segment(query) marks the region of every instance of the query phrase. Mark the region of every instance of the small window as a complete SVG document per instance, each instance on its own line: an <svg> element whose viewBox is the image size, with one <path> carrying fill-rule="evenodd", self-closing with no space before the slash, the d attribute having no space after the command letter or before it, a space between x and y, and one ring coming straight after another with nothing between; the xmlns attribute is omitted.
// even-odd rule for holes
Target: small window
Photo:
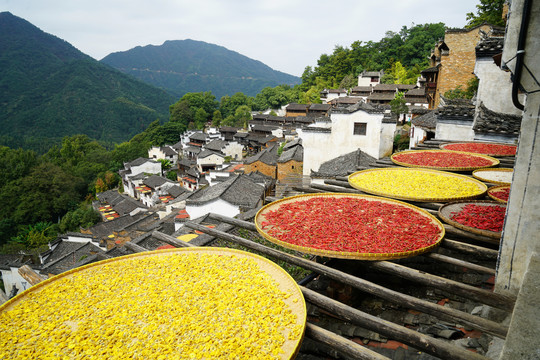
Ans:
<svg viewBox="0 0 540 360"><path fill-rule="evenodd" d="M354 127L353 134L356 135L366 135L367 123L354 123Z"/></svg>

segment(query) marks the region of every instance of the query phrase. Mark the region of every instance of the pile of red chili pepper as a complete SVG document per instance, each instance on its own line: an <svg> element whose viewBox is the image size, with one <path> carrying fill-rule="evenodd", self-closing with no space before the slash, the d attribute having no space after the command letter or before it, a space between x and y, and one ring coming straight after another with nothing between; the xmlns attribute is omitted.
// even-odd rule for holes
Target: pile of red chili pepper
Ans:
<svg viewBox="0 0 540 360"><path fill-rule="evenodd" d="M453 213L450 219L463 225L482 230L487 230L497 232L502 231L506 209L506 207L497 205L486 205L466 204L461 211Z"/></svg>
<svg viewBox="0 0 540 360"><path fill-rule="evenodd" d="M489 191L489 194L492 196L505 201L508 201L509 197L510 188L508 187L504 188L498 189L491 191Z"/></svg>
<svg viewBox="0 0 540 360"><path fill-rule="evenodd" d="M450 144L444 145L444 149L448 150L459 151L463 151L481 154L499 156L514 156L516 153L516 146L512 145L481 143L458 143L454 144Z"/></svg>
<svg viewBox="0 0 540 360"><path fill-rule="evenodd" d="M443 168L460 168L485 167L493 165L493 161L477 155L450 151L413 151L393 154L392 159L398 162L410 165Z"/></svg>
<svg viewBox="0 0 540 360"><path fill-rule="evenodd" d="M269 235L283 242L298 246L328 251L362 253L394 253L407 252L424 248L437 242L442 229L426 215L398 203L383 202L376 199L370 200L352 197L313 197L309 199L280 204L275 210L271 210L266 213L261 224L262 229Z"/></svg>

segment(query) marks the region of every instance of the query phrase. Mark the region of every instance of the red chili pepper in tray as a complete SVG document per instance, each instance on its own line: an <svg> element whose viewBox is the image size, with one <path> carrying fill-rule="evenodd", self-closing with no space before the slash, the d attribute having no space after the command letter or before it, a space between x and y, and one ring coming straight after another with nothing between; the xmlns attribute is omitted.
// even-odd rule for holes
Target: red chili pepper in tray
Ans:
<svg viewBox="0 0 540 360"><path fill-rule="evenodd" d="M497 205L483 205L469 204L464 206L461 211L453 213L451 219L463 225L482 230L487 230L497 232L502 231L506 209L506 207Z"/></svg>
<svg viewBox="0 0 540 360"><path fill-rule="evenodd" d="M313 197L306 200L299 200L294 202L281 204L276 210L272 210L265 213L265 220L261 224L264 231L269 235L281 241L294 245L329 251L367 253L386 253L407 252L423 248L436 243L442 229L428 217L404 205L352 197Z"/></svg>

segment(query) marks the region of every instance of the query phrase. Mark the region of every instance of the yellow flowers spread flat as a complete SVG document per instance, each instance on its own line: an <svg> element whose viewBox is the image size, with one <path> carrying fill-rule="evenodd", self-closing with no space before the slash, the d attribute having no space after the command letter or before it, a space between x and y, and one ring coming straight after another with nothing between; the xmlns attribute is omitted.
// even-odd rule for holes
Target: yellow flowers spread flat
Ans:
<svg viewBox="0 0 540 360"><path fill-rule="evenodd" d="M407 199L449 201L449 200L471 198L482 195L488 188L480 182L470 178L463 176L440 171L423 169L415 169L389 168L387 169L367 170L358 172L353 174L349 177L349 183L356 188L369 193L398 198L399 199Z"/></svg>
<svg viewBox="0 0 540 360"><path fill-rule="evenodd" d="M205 251L170 251L150 253L145 256L130 256L83 268L66 276L60 276L37 290L31 289L0 309L0 359L178 359L275 359L290 358L301 341L305 324L305 304L299 289L283 288L262 264L268 260L236 250ZM296 312L290 307L297 304L304 311Z"/></svg>

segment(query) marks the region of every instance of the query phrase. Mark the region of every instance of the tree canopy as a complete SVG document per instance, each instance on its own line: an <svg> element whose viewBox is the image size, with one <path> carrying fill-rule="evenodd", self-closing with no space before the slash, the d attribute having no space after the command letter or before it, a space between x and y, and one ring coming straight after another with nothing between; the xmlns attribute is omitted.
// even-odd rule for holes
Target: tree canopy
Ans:
<svg viewBox="0 0 540 360"><path fill-rule="evenodd" d="M493 25L504 26L506 21L502 17L505 0L479 0L480 4L476 5L477 10L476 13L471 12L467 13L466 17L467 23L466 28L472 28L476 26L480 25L484 23L488 23Z"/></svg>

